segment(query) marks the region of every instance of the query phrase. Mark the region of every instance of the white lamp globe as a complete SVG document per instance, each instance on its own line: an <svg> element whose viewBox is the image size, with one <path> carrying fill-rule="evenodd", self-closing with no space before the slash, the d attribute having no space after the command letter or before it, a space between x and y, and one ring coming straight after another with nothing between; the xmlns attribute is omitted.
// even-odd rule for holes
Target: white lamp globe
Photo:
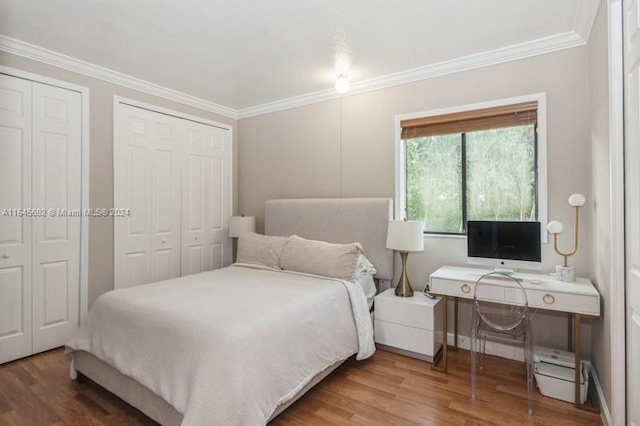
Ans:
<svg viewBox="0 0 640 426"><path fill-rule="evenodd" d="M557 221L552 221L548 223L547 228L548 232L552 234L558 234L563 232L563 226L561 222Z"/></svg>
<svg viewBox="0 0 640 426"><path fill-rule="evenodd" d="M586 199L584 195L577 193L571 195L568 200L569 204L574 207L581 207L585 205Z"/></svg>
<svg viewBox="0 0 640 426"><path fill-rule="evenodd" d="M347 77L346 76L341 74L336 81L334 86L336 91L341 94L345 94L350 88L350 83Z"/></svg>

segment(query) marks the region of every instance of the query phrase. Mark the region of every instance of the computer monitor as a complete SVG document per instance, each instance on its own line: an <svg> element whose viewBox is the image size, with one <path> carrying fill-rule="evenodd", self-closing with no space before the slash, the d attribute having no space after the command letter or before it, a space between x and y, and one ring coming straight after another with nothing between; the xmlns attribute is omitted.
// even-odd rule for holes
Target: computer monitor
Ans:
<svg viewBox="0 0 640 426"><path fill-rule="evenodd" d="M541 228L539 222L493 221L467 221L468 252L468 263L473 264L493 266L498 270L511 271L515 268L530 269L541 269L542 264L541 245Z"/></svg>

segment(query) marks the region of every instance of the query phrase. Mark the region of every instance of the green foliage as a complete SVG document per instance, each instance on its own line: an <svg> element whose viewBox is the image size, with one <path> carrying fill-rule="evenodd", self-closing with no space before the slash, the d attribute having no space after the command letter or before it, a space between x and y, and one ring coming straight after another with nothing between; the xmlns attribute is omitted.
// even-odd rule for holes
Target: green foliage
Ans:
<svg viewBox="0 0 640 426"><path fill-rule="evenodd" d="M536 175L535 138L533 125L465 133L467 214L469 220L536 220ZM463 201L462 164L463 139L461 134L415 138L406 140L407 218L418 220L425 220L425 232L459 233L463 231L462 205Z"/></svg>

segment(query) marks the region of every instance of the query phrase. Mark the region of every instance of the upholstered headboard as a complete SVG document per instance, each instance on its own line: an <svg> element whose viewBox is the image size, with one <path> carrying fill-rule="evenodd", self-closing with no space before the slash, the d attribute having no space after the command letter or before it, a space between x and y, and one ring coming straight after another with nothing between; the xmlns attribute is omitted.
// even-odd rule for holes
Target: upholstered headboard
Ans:
<svg viewBox="0 0 640 426"><path fill-rule="evenodd" d="M393 218L392 200L384 198L349 198L347 199L285 199L267 200L265 208L265 234L270 235L288 236L295 234L301 237L336 243L347 243L358 242L363 246L364 254L374 265L378 272L375 277L384 280L391 280L393 276L393 251L386 248L386 237L388 221Z"/></svg>

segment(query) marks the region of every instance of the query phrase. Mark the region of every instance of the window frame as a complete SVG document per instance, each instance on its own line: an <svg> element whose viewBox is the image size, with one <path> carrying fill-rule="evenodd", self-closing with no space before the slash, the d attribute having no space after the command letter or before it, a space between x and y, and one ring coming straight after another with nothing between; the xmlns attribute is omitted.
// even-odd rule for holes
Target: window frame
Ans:
<svg viewBox="0 0 640 426"><path fill-rule="evenodd" d="M547 150L546 93L541 93L533 94L478 103L444 108L400 115L396 115L394 120L395 142L394 154L395 180L394 212L396 219L404 218L406 214L406 145L401 135L402 130L400 124L404 120L463 112L527 102L536 101L538 105L537 114L537 143L536 147L537 155L537 198L538 220L541 224L541 243L548 243L548 235L546 227L548 221ZM429 237L466 238L466 234L425 233L423 234Z"/></svg>

